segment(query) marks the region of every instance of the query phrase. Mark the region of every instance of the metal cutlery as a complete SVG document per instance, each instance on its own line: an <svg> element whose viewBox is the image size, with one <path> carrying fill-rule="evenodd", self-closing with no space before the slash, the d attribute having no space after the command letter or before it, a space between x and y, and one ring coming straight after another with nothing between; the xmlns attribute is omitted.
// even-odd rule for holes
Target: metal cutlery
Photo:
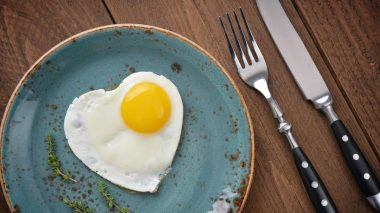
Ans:
<svg viewBox="0 0 380 213"><path fill-rule="evenodd" d="M239 22L238 17L234 11L234 17L244 45L247 51L248 55L245 54L241 46L231 21L229 14L226 15L238 50L237 55L235 52L225 29L223 21L220 16L219 19L226 38L228 48L240 76L245 83L259 91L266 99L270 106L274 117L279 121L278 131L286 137L292 150L296 165L301 177L305 188L317 212L337 212L335 205L328 192L324 184L308 158L296 141L291 132L292 125L284 119L282 110L279 105L271 94L267 84L268 78L268 69L263 56L257 44L254 39L243 12L240 7L240 12L247 32L249 41L253 45L253 50L256 54L257 60L253 57L253 53L250 48ZM238 55L242 59L242 63L239 62ZM249 65L247 58L252 62Z"/></svg>
<svg viewBox="0 0 380 213"><path fill-rule="evenodd" d="M311 101L316 109L322 110L330 122L331 128L339 145L345 159L361 190L373 207L380 212L380 186L369 164L349 131L334 111L332 105L333 101L332 96L326 85L315 64L301 39L291 23L280 3L279 0L256 0L261 15L275 43L304 96L306 99Z"/></svg>

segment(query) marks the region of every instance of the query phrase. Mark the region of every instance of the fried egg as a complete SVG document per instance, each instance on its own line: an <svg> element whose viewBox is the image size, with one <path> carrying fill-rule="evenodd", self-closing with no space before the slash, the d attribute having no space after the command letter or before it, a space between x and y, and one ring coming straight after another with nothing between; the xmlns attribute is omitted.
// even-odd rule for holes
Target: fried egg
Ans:
<svg viewBox="0 0 380 213"><path fill-rule="evenodd" d="M155 192L158 188L159 184L168 172L174 158L180 140L183 118L183 104L179 92L174 84L165 77L149 72L138 72L127 76L116 89L109 91L101 89L88 92L74 99L68 108L64 122L64 131L70 147L74 154L89 168L104 178L122 187L139 192Z"/></svg>

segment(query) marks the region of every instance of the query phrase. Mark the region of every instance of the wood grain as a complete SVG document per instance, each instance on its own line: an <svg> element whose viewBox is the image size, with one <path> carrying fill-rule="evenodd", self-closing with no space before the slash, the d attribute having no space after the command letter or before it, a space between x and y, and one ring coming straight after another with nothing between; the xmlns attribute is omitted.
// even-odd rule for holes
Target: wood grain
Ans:
<svg viewBox="0 0 380 213"><path fill-rule="evenodd" d="M2 0L0 3L0 68L1 73L0 84L0 113L2 113L11 93L22 76L33 62L45 52L61 41L72 35L94 27L109 24L113 24L102 2L89 0L83 1L39 1L32 0L26 1L14 1Z"/></svg>
<svg viewBox="0 0 380 213"><path fill-rule="evenodd" d="M5 107L12 92L21 78L31 65L45 52L61 41L72 35L94 27L108 24L112 24L110 17L101 1L94 1L90 0L84 1L61 1L57 0L51 1L45 1L41 0L35 1L31 0L25 1L15 1L1 0L0 3L0 106L0 114L3 114ZM9 212L2 192L0 195L0 212Z"/></svg>
<svg viewBox="0 0 380 213"><path fill-rule="evenodd" d="M191 1L158 1L153 5L147 6L144 1L114 1L108 0L107 5L116 22L149 24L166 28L186 36L202 46L218 59L227 69L238 83L251 110L255 128L256 146L256 153L255 180L245 212L313 212L312 207L303 189L286 142L276 131L276 123L273 119L270 111L262 97L244 85L236 74L235 69L229 55L217 17L238 8L240 5L244 8L255 36L269 65L270 73L270 86L274 95L282 106L288 118L295 126L295 134L320 173L331 193L339 209L343 212L368 212L372 211L356 186L346 166L329 128L321 113L315 111L311 105L303 100L303 98L271 40L258 14L255 4L250 1L203 1L197 0ZM336 107L343 119L349 123L349 127L354 133L360 145L379 175L379 163L349 106L324 61L293 5L291 1L284 1L285 6L303 38L335 97Z"/></svg>
<svg viewBox="0 0 380 213"><path fill-rule="evenodd" d="M374 0L352 1L348 0L338 1L333 0L303 1L296 0L295 4L318 48L328 66L342 93L349 104L371 144L376 150L378 158L380 159L380 67L380 1Z"/></svg>
<svg viewBox="0 0 380 213"><path fill-rule="evenodd" d="M340 212L373 212L361 194L345 164L327 123L322 114L305 101L275 47L259 15L254 0L222 1L214 0L149 1L145 0L65 1L15 1L1 0L0 6L0 112L2 113L12 91L19 80L33 62L48 49L69 36L90 28L115 22L148 24L165 28L186 36L200 45L216 57L229 72L240 88L250 108L255 130L256 158L254 183L244 212L313 212L313 208L303 188L286 141L276 130L277 126L269 108L261 96L252 89L248 88L239 78L231 61L217 17L240 7L244 9L254 35L266 59L270 72L270 88L285 112L286 118L293 123L295 136L316 167L330 192ZM379 106L380 40L378 23L380 15L379 2L374 0L356 1L343 1L321 0L313 1L283 0L283 5L314 59L334 97L336 110L352 132L361 148L375 169L375 173L380 177L380 158L374 153L374 149L379 151L380 110ZM0 212L9 212L3 200L0 204Z"/></svg>

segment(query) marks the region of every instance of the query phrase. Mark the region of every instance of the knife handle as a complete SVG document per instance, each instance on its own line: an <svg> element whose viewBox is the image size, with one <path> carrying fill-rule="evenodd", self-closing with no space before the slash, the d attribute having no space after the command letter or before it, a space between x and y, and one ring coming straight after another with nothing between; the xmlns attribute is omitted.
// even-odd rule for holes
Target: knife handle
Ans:
<svg viewBox="0 0 380 213"><path fill-rule="evenodd" d="M333 132L343 154L346 161L360 188L364 195L368 198L375 195L380 193L380 186L376 179L372 169L352 136L341 120L335 120L331 125ZM378 210L380 207L378 205Z"/></svg>
<svg viewBox="0 0 380 213"><path fill-rule="evenodd" d="M304 187L305 187L308 194L314 206L317 213L334 213L338 212L335 205L328 192L324 184L317 173L312 164L306 155L300 147L295 147L297 148L292 149L296 165L302 179Z"/></svg>

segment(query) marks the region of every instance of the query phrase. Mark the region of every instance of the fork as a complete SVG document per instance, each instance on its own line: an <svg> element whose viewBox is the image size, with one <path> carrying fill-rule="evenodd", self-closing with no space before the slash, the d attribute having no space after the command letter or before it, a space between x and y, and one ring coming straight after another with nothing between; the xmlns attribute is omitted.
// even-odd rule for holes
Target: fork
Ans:
<svg viewBox="0 0 380 213"><path fill-rule="evenodd" d="M240 25L239 20L234 10L233 13L244 46L247 51L248 55L245 54L238 39L231 21L230 15L227 13L227 17L238 51L238 55L236 54L226 31L222 18L219 16L220 23L224 33L229 51L235 64L239 75L244 82L257 90L265 97L271 108L273 115L279 122L278 131L286 137L292 151L294 157L295 163L303 182L303 184L315 208L316 212L325 212L327 213L338 212L335 205L328 192L324 184L308 158L296 141L291 132L292 125L284 119L282 110L277 102L271 94L268 85L268 69L264 58L251 32L242 9L240 7L240 12L250 41L257 58L255 59ZM242 63L239 62L238 56L242 59ZM248 63L247 56L251 62L251 64Z"/></svg>

